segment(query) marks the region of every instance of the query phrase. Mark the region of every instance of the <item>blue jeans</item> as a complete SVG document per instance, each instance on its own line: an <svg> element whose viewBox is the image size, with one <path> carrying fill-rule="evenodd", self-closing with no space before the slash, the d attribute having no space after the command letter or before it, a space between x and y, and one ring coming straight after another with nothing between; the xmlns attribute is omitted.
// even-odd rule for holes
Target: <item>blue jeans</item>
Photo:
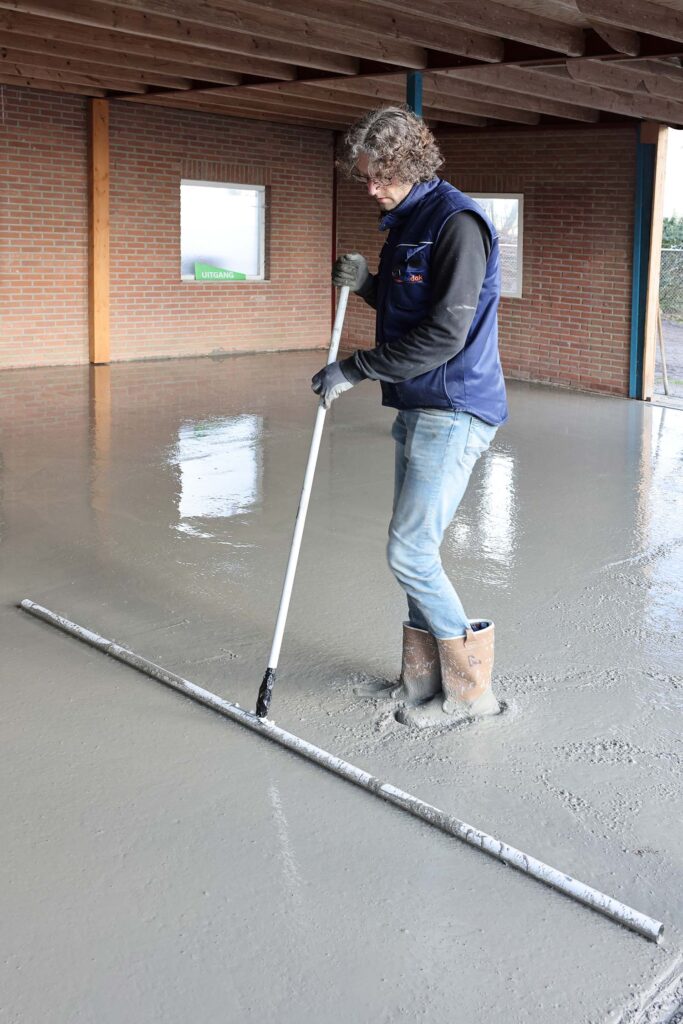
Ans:
<svg viewBox="0 0 683 1024"><path fill-rule="evenodd" d="M466 489L473 468L477 460L488 448L496 433L496 428L465 412L435 409L400 410L392 428L392 435L395 441L395 481L393 513L389 529L387 556L390 568L407 595L410 626L426 630L439 639L464 635L469 622L461 601L443 569L440 556L440 548L445 531L453 518Z"/></svg>

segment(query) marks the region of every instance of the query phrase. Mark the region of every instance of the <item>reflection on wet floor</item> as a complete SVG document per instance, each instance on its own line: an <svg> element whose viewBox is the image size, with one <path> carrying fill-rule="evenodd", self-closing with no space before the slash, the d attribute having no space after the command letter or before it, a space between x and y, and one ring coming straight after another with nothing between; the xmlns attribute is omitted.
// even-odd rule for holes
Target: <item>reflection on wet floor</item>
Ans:
<svg viewBox="0 0 683 1024"><path fill-rule="evenodd" d="M468 544L477 543L480 548L480 579L488 586L508 588L512 580L515 567L517 520L517 501L514 476L514 458L505 448L504 441L497 441L481 462L478 487L476 473L474 477L474 502L470 516L464 512L457 515L447 534L445 544L455 558Z"/></svg>
<svg viewBox="0 0 683 1024"><path fill-rule="evenodd" d="M511 455L502 450L495 450L486 464L480 513L483 542L483 549L486 556L503 565L511 567L514 560L516 519L516 503L514 487L514 461Z"/></svg>
<svg viewBox="0 0 683 1024"><path fill-rule="evenodd" d="M244 584L245 577L265 579L268 587L277 590L296 508L316 403L308 387L308 371L318 354L289 354L105 367L10 371L0 380L2 431L0 488L5 497L0 515L16 536L35 518L49 531L36 543L64 547L73 531L79 556L89 551L114 574L126 561L134 575L153 557L156 572L163 576L165 566L182 564L188 571L175 581L195 593L205 577ZM602 568L621 563L639 567L641 586L628 592L640 621L680 616L680 598L672 584L681 573L682 415L674 410L511 383L512 415L476 468L470 488L444 542L444 563L480 613L488 602L500 618L512 593L529 608L541 606L556 579L590 580ZM329 540L331 568L345 589L350 561L338 553L368 551L357 570L357 586L375 589L380 604L397 597L384 566L383 549L391 482L390 410L380 409L375 386L366 381L337 404L329 418L320 457L301 567ZM623 603L624 591L610 586L599 598Z"/></svg>
<svg viewBox="0 0 683 1024"><path fill-rule="evenodd" d="M250 415L241 416L182 424L178 431L178 440L169 457L170 464L177 467L179 480L178 509L178 530L206 538L210 536L201 526L201 520L227 518L246 512L261 499L262 431L262 417Z"/></svg>

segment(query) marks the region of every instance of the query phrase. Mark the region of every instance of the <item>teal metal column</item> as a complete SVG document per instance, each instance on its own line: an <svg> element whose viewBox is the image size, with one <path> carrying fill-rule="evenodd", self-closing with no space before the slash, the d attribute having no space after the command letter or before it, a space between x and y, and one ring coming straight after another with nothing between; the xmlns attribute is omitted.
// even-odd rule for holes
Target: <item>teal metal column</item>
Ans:
<svg viewBox="0 0 683 1024"><path fill-rule="evenodd" d="M423 82L422 73L419 71L409 71L406 77L406 103L416 115L422 116L422 100Z"/></svg>
<svg viewBox="0 0 683 1024"><path fill-rule="evenodd" d="M633 257L629 398L642 399L643 360L645 340L645 323L651 241L653 189L657 146L653 144L641 142L638 136L637 146Z"/></svg>

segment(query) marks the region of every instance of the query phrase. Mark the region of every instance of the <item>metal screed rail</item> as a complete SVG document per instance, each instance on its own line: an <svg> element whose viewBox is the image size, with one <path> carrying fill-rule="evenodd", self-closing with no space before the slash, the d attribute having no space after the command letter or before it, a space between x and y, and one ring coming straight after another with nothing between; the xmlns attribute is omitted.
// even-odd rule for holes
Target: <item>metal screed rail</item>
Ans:
<svg viewBox="0 0 683 1024"><path fill-rule="evenodd" d="M447 813L371 775L365 771L278 727L267 718L261 718L138 655L115 642L107 639L27 599L21 602L21 608L61 630L242 725L421 819L430 825L477 848L653 941L658 942L663 934L663 924L556 869L518 850Z"/></svg>

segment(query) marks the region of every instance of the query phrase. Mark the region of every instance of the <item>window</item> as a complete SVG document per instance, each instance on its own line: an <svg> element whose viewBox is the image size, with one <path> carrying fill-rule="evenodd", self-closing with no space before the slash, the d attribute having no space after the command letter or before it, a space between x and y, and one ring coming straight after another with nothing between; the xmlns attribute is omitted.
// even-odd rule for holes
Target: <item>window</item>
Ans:
<svg viewBox="0 0 683 1024"><path fill-rule="evenodd" d="M264 267L265 217L265 187L182 180L181 185L181 279L187 281L261 281L265 279Z"/></svg>
<svg viewBox="0 0 683 1024"><path fill-rule="evenodd" d="M499 235L501 274L501 295L508 297L522 297L523 239L523 194L494 194L480 195L470 193L492 221Z"/></svg>

